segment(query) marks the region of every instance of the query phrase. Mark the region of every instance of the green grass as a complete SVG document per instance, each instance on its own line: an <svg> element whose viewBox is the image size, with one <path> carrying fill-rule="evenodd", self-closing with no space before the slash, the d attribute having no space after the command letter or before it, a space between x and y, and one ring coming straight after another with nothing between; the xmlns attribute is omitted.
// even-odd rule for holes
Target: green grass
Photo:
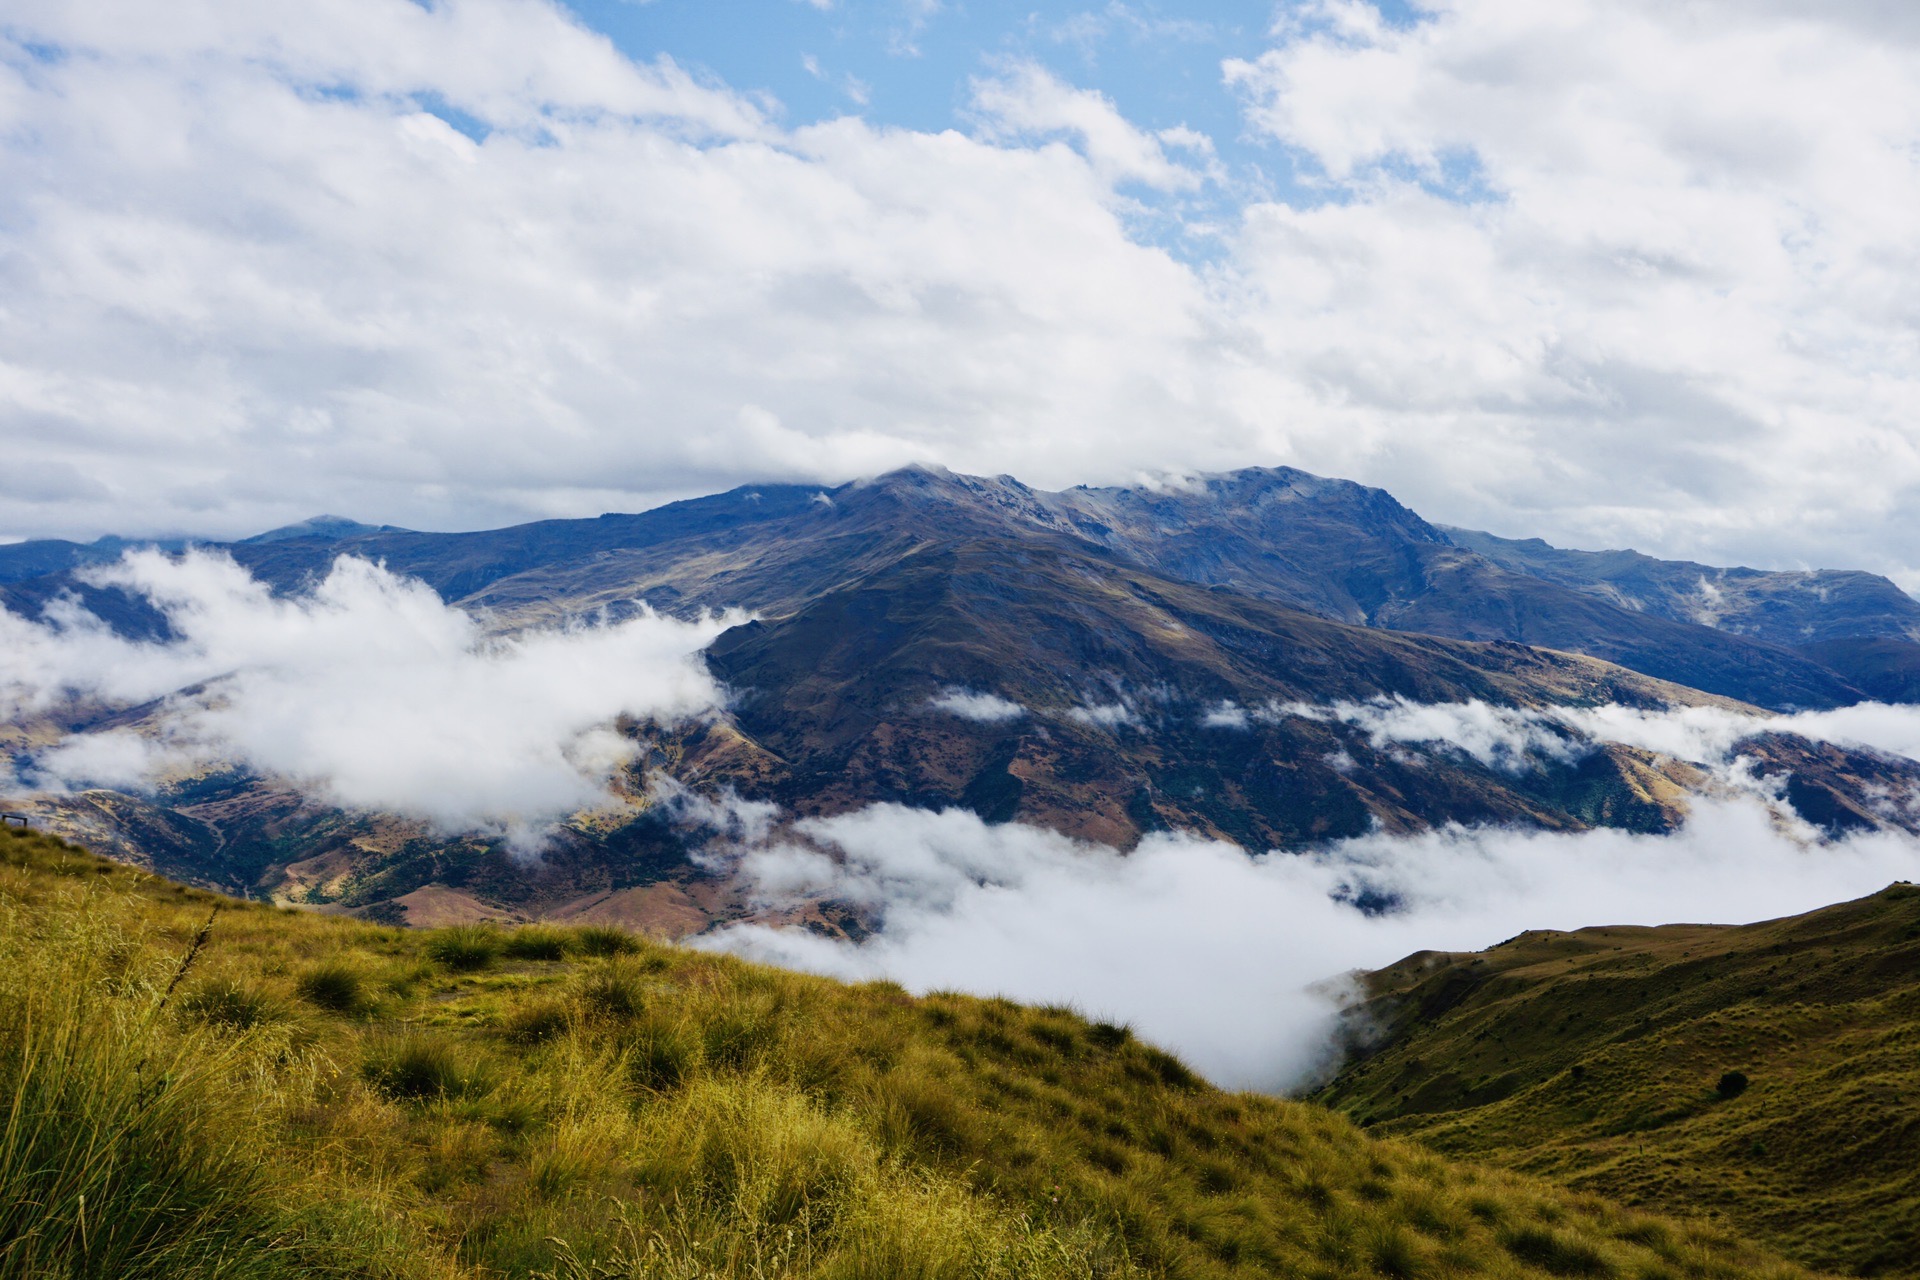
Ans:
<svg viewBox="0 0 1920 1280"><path fill-rule="evenodd" d="M1060 1010L945 994L916 1000L890 984L846 985L623 936L620 944L522 950L504 933L483 968L448 964L447 931L418 933L213 899L29 835L0 838L0 1084L10 1101L0 1159L0 1276L274 1276L664 1278L1302 1277L1312 1279L1583 1276L1789 1279L1805 1274L1705 1224L1670 1221L1521 1176L1458 1165L1408 1143L1374 1140L1329 1110L1269 1097L1223 1093L1129 1032Z"/></svg>
<svg viewBox="0 0 1920 1280"><path fill-rule="evenodd" d="M1623 1201L1713 1218L1810 1265L1874 1276L1920 1277L1920 887L1896 885L1872 897L1784 920L1742 927L1686 926L1526 934L1481 954L1421 954L1372 976L1367 1018L1382 1042L1316 1096L1384 1134L1414 1136L1448 1154L1499 1163Z"/></svg>

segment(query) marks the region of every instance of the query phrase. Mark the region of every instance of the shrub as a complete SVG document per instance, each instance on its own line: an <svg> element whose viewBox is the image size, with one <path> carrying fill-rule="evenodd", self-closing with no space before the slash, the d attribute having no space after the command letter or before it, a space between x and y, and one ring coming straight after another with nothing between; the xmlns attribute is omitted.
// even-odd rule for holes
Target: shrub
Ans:
<svg viewBox="0 0 1920 1280"><path fill-rule="evenodd" d="M367 1003L363 974L350 965L337 960L322 962L310 968L296 980L296 990L302 998L322 1009L341 1014L351 1014L361 1010Z"/></svg>
<svg viewBox="0 0 1920 1280"><path fill-rule="evenodd" d="M1725 1072L1716 1084L1716 1092L1721 1099L1730 1100L1745 1092L1750 1082L1744 1073L1736 1070Z"/></svg>
<svg viewBox="0 0 1920 1280"><path fill-rule="evenodd" d="M466 972L481 970L493 964L503 949L499 930L491 926L478 924L466 924L436 930L427 943L425 949L431 958L451 970Z"/></svg>

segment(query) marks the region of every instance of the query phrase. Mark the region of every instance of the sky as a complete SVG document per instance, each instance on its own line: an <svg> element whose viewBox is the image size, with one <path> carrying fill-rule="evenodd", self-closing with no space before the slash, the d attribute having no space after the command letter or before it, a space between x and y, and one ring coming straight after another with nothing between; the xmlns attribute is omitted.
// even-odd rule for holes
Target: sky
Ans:
<svg viewBox="0 0 1920 1280"><path fill-rule="evenodd" d="M1430 519L1561 543L1775 567L1865 567L1920 589L1920 9L1899 0L1655 0L1034 4L915 0L651 0L310 0L298 5L242 0L0 0L0 537L250 533L322 512L434 530L633 509L748 482L845 480L918 460L1054 486L1163 481L1196 471L1280 463L1384 486Z"/></svg>

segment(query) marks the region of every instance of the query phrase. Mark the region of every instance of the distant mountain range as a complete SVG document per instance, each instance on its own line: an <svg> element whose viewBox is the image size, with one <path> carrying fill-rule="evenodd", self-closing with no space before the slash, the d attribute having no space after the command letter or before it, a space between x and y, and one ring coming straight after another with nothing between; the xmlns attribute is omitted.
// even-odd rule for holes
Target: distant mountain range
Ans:
<svg viewBox="0 0 1920 1280"><path fill-rule="evenodd" d="M756 485L645 512L456 534L421 533L323 517L223 547L239 563L283 592L315 579L341 554L381 561L507 630L644 604L678 616L738 606L759 617L720 636L706 656L737 699L725 722L649 737L649 764L700 790L727 787L805 815L882 801L965 809L1125 845L1146 831L1178 827L1265 848L1453 822L1660 830L1672 825L1700 775L1687 763L1616 745L1524 770L1502 769L1445 747L1378 743L1353 726L1284 709L1396 695L1420 704L1479 700L1503 707L1723 705L1788 711L1920 698L1920 603L1871 573L1727 570L1618 552L1575 552L1430 524L1381 490L1277 467L1201 477L1182 487L1034 490L1016 481L915 467L840 486ZM367 908L441 885L483 904L540 912L686 874L657 818L616 834L581 832L535 877L515 872L486 841L445 841L321 810L262 780L223 776L154 799L99 793L64 803L77 836L231 888L323 896ZM1871 797L1920 784L1912 762L1772 735L1752 748L1763 769L1785 776L1804 816L1833 830L1913 821ZM166 622L141 601L79 581L75 571L121 554L126 542L0 547L0 604L31 615L65 591L126 632L156 634ZM687 921L733 909L688 897Z"/></svg>

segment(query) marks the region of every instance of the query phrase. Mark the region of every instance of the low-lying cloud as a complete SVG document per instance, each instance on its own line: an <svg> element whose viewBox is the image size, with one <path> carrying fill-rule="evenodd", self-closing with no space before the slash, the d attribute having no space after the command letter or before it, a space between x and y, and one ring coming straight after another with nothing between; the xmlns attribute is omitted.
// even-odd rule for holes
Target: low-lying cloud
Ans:
<svg viewBox="0 0 1920 1280"><path fill-rule="evenodd" d="M946 712L962 719L980 723L1005 723L1026 716L1026 708L1021 704L990 693L957 688L947 690L929 702L934 709Z"/></svg>
<svg viewBox="0 0 1920 1280"><path fill-rule="evenodd" d="M1472 757L1484 765L1512 773L1524 772L1547 762L1566 763L1592 749L1569 732L1573 726L1550 713L1496 706L1478 700L1449 704L1420 704L1398 696L1362 702L1342 702L1321 706L1293 703L1267 709L1263 714L1345 722L1362 730L1376 749L1389 749L1396 745L1442 745Z"/></svg>
<svg viewBox="0 0 1920 1280"><path fill-rule="evenodd" d="M614 727L618 716L671 722L715 711L724 696L696 655L731 620L718 617L689 623L645 613L621 622L490 636L475 617L444 603L427 586L360 559L342 557L310 592L279 599L226 556L196 551L176 558L145 550L91 576L95 585L118 587L159 609L173 633L167 641L129 641L67 597L34 621L0 609L0 714L9 719L76 708L140 708L134 725L70 735L16 767L26 783L50 790L83 785L135 787L196 768L237 766L287 779L336 804L421 818L448 829L497 828L525 835L574 810L609 802L608 781L632 756L635 745Z"/></svg>
<svg viewBox="0 0 1920 1280"><path fill-rule="evenodd" d="M1074 1005L1091 1015L1127 1021L1148 1038L1175 1048L1220 1083L1283 1090L1309 1081L1331 1062L1343 972L1385 965L1418 949L1480 949L1527 929L1680 922L1743 922L1790 914L1873 892L1894 880L1920 876L1920 841L1885 833L1826 843L1797 838L1755 799L1700 801L1682 831L1659 837L1604 829L1576 835L1452 827L1413 837L1363 836L1308 853L1251 855L1232 845L1175 834L1150 835L1130 854L1019 824L989 825L967 812L935 813L889 805L797 824L789 836L745 853L737 871L766 904L838 899L874 911L883 926L860 945L804 931L746 924L721 931L709 944L762 960L852 978L891 977L917 990L958 989Z"/></svg>
<svg viewBox="0 0 1920 1280"><path fill-rule="evenodd" d="M1324 704L1270 704L1253 712L1255 718L1269 720L1288 716L1347 724L1363 731L1376 749L1408 745L1459 751L1488 766L1516 773L1552 764L1572 762L1602 743L1624 745L1720 770L1735 763L1741 742L1772 732L1920 761L1920 706L1865 703L1830 710L1787 714L1753 714L1713 705L1649 708L1623 706L1514 708L1473 701L1425 705L1399 696Z"/></svg>
<svg viewBox="0 0 1920 1280"><path fill-rule="evenodd" d="M956 988L1076 1004L1090 1014L1130 1021L1146 1036L1177 1048L1218 1081L1261 1088L1297 1088L1330 1063L1345 971L1378 967L1419 949L1477 950L1527 929L1683 922L1743 922L1808 910L1920 875L1920 841L1894 831L1827 840L1794 813L1779 778L1759 777L1739 748L1759 733L1783 733L1920 760L1920 708L1871 704L1799 715L1757 715L1721 707L1507 708L1476 701L1434 705L1386 697L1365 702L1211 705L1201 723L1228 730L1297 717L1353 726L1379 751L1454 751L1511 774L1572 763L1609 742L1702 765L1719 784L1693 800L1689 820L1670 835L1450 827L1410 837L1374 833L1303 853L1263 853L1180 834L1151 834L1130 854L1020 824L989 826L968 812L931 813L887 805L795 824L780 838L744 850L735 871L764 906L836 900L865 910L881 927L859 945L761 925L727 928L712 944L762 959L850 977L890 976L918 989Z"/></svg>

